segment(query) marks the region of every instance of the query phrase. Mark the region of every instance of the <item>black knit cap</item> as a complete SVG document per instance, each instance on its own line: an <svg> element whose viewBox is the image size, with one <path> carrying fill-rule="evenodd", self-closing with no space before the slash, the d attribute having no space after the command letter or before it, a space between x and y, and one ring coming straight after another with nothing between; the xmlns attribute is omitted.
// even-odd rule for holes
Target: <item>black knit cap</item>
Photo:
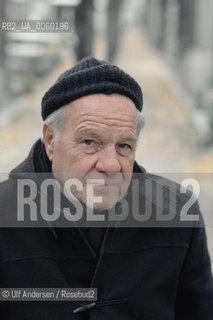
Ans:
<svg viewBox="0 0 213 320"><path fill-rule="evenodd" d="M42 117L44 121L49 115L63 106L79 98L90 94L101 93L108 94L117 93L125 96L131 99L134 103L137 109L141 112L143 104L143 98L142 91L138 83L129 75L116 66L102 60L98 60L92 57L89 57L82 60L72 68L67 70L61 74L55 83L45 94L42 99Z"/></svg>

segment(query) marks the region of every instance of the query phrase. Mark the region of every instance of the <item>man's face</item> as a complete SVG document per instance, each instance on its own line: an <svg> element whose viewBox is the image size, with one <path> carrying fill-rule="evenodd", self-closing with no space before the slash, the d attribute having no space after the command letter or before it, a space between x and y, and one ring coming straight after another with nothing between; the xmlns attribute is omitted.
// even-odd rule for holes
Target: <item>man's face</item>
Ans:
<svg viewBox="0 0 213 320"><path fill-rule="evenodd" d="M107 95L101 94L93 94L78 99L69 104L67 108L61 132L59 137L55 137L51 127L47 125L44 126L44 138L47 154L52 163L52 170L55 177L63 184L69 178L76 178L80 180L83 189L78 191L76 187L72 187L72 194L89 207L92 207L89 194L93 189L95 197L101 197L101 203L95 203L93 208L99 210L111 209L124 195L129 186L132 174L137 136L136 135L136 109L134 104L129 98L116 94ZM101 182L96 180L101 178Z"/></svg>

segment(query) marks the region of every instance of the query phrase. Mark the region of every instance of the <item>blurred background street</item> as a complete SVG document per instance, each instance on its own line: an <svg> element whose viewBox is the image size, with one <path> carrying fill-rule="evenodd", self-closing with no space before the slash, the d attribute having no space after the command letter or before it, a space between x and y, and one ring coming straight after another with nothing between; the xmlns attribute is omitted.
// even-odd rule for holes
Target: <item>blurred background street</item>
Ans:
<svg viewBox="0 0 213 320"><path fill-rule="evenodd" d="M137 161L149 171L165 176L169 173L184 173L203 181L203 187L207 195L203 208L209 212L205 216L211 255L213 258L213 220L211 212L212 207L213 163L213 7L213 0L80 0L49 0L45 2L26 0L3 0L0 5L1 20L41 20L70 21L72 32L33 33L21 32L0 32L0 148L1 152L0 163L1 173L7 173L26 157L33 142L42 135L42 123L40 115L40 105L43 94L56 79L61 72L75 64L80 59L88 55L94 55L116 64L131 74L141 84L144 95L144 111L145 125L138 144Z"/></svg>

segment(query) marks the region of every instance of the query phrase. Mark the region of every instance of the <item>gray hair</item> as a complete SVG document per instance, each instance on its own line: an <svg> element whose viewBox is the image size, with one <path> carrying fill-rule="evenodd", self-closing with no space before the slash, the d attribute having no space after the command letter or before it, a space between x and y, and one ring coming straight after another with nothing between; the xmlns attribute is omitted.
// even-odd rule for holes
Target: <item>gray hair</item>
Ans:
<svg viewBox="0 0 213 320"><path fill-rule="evenodd" d="M69 105L64 105L64 106L54 112L48 116L44 123L45 123L52 126L55 138L57 139L60 136L62 128L63 128L63 121L66 114L66 110ZM138 137L141 131L144 126L145 122L143 117L141 113L137 109L137 115L136 113L137 119L137 135Z"/></svg>

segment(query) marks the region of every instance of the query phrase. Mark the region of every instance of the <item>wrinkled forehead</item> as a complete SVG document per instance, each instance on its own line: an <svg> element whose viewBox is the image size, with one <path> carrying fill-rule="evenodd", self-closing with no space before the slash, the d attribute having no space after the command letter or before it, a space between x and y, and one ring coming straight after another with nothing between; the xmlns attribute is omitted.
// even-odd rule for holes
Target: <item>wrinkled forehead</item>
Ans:
<svg viewBox="0 0 213 320"><path fill-rule="evenodd" d="M132 122L136 122L136 117L137 111L133 101L126 97L118 94L112 94L108 95L104 94L93 94L91 95L85 96L75 100L68 105L67 106L66 114L66 118L69 118L76 122L83 120L88 120L95 117L104 119L109 121L114 119L115 120L128 121Z"/></svg>

